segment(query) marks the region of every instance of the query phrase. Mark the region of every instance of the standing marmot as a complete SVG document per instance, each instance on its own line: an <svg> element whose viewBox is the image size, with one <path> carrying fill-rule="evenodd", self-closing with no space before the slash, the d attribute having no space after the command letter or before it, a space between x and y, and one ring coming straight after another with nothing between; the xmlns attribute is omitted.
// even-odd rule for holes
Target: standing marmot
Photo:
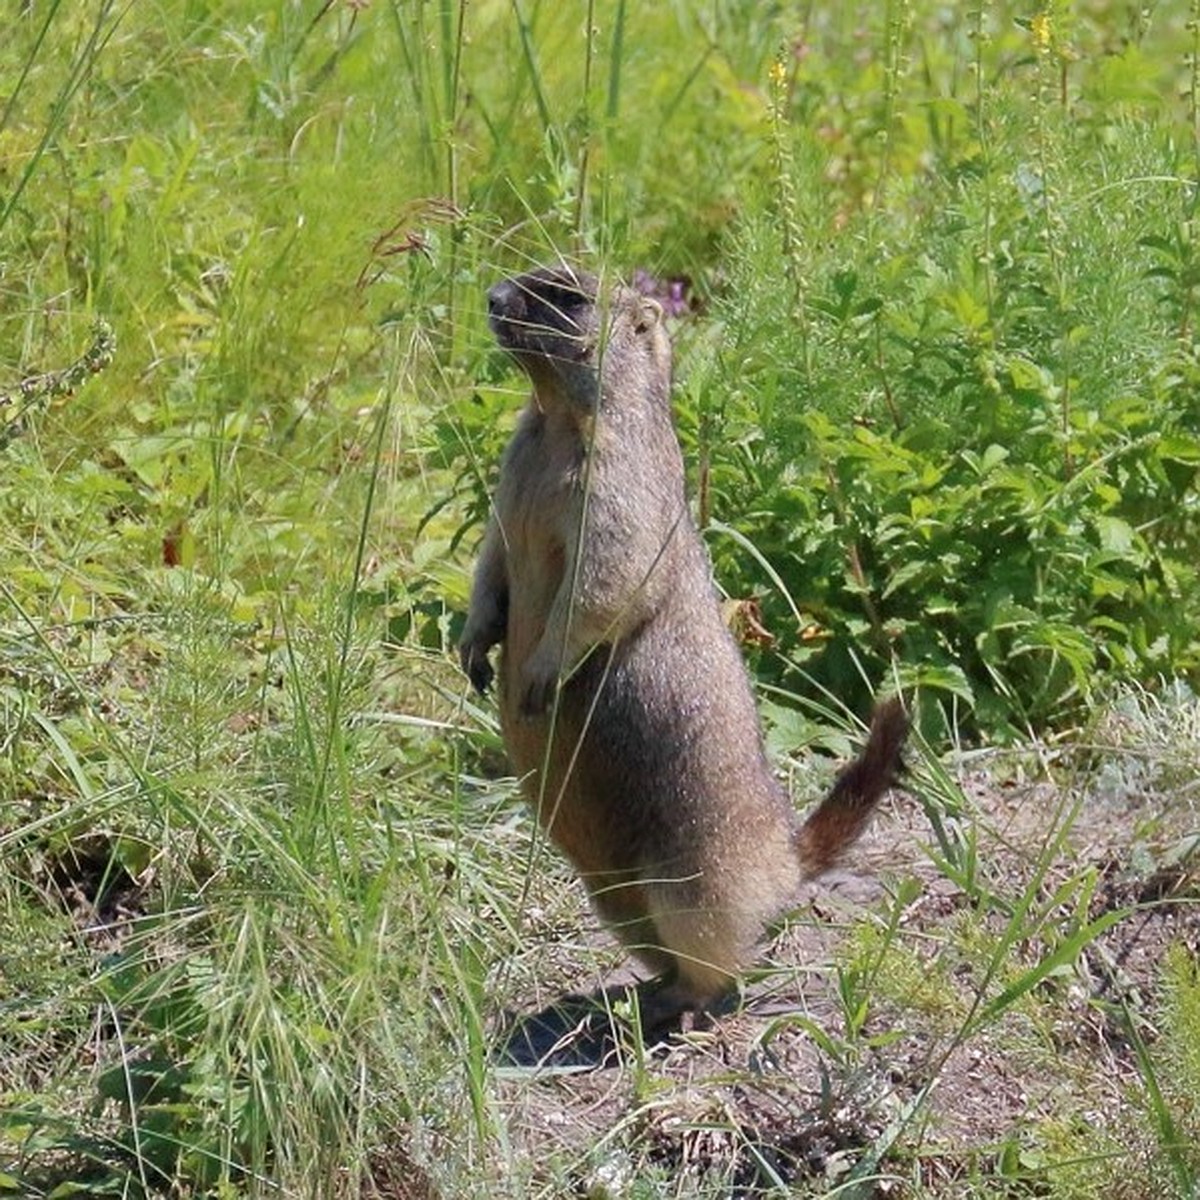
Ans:
<svg viewBox="0 0 1200 1200"><path fill-rule="evenodd" d="M708 558L685 501L683 462L670 413L671 349L658 304L624 287L600 288L597 278L562 265L499 282L488 294L490 327L532 380L533 394L507 450L477 570L460 650L463 667L480 692L491 682L490 647L502 642L499 684L501 725L508 753L544 828L576 865L598 911L639 958L666 977L652 1004L655 1020L709 1003L728 989L768 923L795 901L801 880L823 870L855 839L896 774L907 723L898 701L877 709L866 748L802 826L768 767L749 681L738 649L723 621Z"/></svg>

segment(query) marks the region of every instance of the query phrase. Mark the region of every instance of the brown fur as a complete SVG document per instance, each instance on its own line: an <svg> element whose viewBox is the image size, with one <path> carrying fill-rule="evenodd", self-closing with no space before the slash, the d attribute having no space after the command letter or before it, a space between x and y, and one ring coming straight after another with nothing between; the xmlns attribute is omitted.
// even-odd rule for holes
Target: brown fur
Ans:
<svg viewBox="0 0 1200 1200"><path fill-rule="evenodd" d="M658 998L661 1012L704 1006L729 988L768 922L793 903L802 879L827 868L860 832L897 772L907 722L897 701L878 708L866 748L801 828L767 764L749 681L737 647L721 616L707 555L690 515L684 491L684 467L670 412L671 350L658 305L623 287L602 288L594 277L559 266L501 282L488 294L492 331L532 379L533 393L504 457L492 520L486 533L460 650L464 669L481 692L491 683L490 647L502 642L498 702L506 747L543 827L576 865L599 913L642 960L670 979Z"/></svg>

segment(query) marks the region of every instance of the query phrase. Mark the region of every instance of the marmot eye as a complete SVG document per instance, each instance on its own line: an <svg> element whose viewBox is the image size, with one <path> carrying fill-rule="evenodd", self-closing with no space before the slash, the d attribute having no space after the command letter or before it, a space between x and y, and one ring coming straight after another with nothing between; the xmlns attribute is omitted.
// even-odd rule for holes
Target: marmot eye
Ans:
<svg viewBox="0 0 1200 1200"><path fill-rule="evenodd" d="M560 311L570 311L585 305L587 297L577 289L552 285L545 288L543 295L544 302L549 306Z"/></svg>

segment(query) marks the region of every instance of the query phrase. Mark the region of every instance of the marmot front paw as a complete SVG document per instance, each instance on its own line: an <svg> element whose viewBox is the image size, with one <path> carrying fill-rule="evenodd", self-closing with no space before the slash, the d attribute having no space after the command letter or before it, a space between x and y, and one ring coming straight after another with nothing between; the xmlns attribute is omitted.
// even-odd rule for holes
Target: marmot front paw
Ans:
<svg viewBox="0 0 1200 1200"><path fill-rule="evenodd" d="M544 715L552 704L557 688L557 672L525 671L519 709L520 715L525 718L534 718Z"/></svg>
<svg viewBox="0 0 1200 1200"><path fill-rule="evenodd" d="M488 648L479 641L473 639L464 641L459 645L460 660L464 671L478 693L485 695L495 675L488 657Z"/></svg>

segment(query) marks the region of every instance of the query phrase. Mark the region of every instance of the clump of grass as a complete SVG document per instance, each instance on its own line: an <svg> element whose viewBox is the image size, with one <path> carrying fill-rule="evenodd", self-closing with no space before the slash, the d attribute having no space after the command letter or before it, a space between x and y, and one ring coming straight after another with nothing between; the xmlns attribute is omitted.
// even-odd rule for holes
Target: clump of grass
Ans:
<svg viewBox="0 0 1200 1200"><path fill-rule="evenodd" d="M77 1050L55 1056L38 1091L20 1094L3 1127L17 1176L31 1186L53 1177L153 1192L178 1183L257 1194L267 1186L314 1187L328 1195L368 1186L372 1145L478 1172L482 1145L494 1132L482 1091L481 962L475 911L504 902L471 870L456 878L465 831L448 823L441 800L421 793L363 804L379 766L378 725L354 721L362 684L326 656L330 631L304 620L278 647L291 683L232 679L223 673L229 624L210 596L176 601L177 618L190 603L190 653L175 659L160 691L153 739L134 752L128 728L90 727L127 782L106 787L92 782L63 737L48 741L39 761L15 760L21 792L36 780L75 775L88 800L50 806L38 820L29 802L3 835L6 904L51 916L69 931L72 947L55 992L28 1011L29 975L14 974L0 1038L15 1048L37 1031ZM99 1056L84 1093L97 1114L83 1137L52 1095L79 1080L80 1055L90 1042ZM477 1084L459 1107L438 1094L447 1078L466 1072ZM69 719L48 716L34 699L30 719L80 740ZM444 994L431 1010L425 989L440 975ZM415 1146L413 1130L429 1119L429 1142ZM224 709L223 730L196 719ZM332 770L319 771L324 748L333 742ZM80 874L83 842L96 866Z"/></svg>

